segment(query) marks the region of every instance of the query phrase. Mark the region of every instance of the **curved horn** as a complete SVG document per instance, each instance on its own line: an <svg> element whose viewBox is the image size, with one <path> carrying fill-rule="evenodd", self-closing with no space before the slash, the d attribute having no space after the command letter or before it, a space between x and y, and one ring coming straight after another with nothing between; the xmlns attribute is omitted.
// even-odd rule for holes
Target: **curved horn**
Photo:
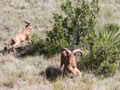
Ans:
<svg viewBox="0 0 120 90"><path fill-rule="evenodd" d="M26 29L30 24L30 22L24 21L26 23L26 27L25 25Z"/></svg>
<svg viewBox="0 0 120 90"><path fill-rule="evenodd" d="M81 49L76 49L71 52L74 54L78 52L80 52L82 56L83 52Z"/></svg>
<svg viewBox="0 0 120 90"><path fill-rule="evenodd" d="M26 24L30 24L30 22L24 21Z"/></svg>
<svg viewBox="0 0 120 90"><path fill-rule="evenodd" d="M69 55L72 53L69 49L65 48L62 48L61 52L62 51L67 51Z"/></svg>

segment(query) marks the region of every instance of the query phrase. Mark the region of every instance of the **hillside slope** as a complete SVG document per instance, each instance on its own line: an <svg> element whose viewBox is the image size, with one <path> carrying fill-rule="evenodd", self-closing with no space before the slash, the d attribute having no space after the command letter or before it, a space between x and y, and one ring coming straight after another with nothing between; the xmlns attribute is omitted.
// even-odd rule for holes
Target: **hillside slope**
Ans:
<svg viewBox="0 0 120 90"><path fill-rule="evenodd" d="M61 72L59 68L60 61L60 57L59 55L55 57L47 59L46 57L37 55L35 56L17 57L16 58L14 54L10 53L11 54L2 55L2 53L0 53L0 90L120 90L120 71L119 71L112 77L105 78L99 77L94 76L93 74L89 74L85 72L82 72L82 78L78 77L75 76L71 74L66 77L63 80L61 77ZM7 43L9 43L12 36L19 32L23 29L25 25L23 21L26 20L26 21L30 21L34 26L31 32L32 34L36 32L39 33L42 38L45 38L46 32L52 29L53 23L52 13L60 13L60 4L63 2L60 0L0 0L0 25L1 23L0 32L0 51L4 48ZM120 0L100 0L100 4L99 4L101 8L98 17L98 21L96 27L97 28L102 27L104 24L109 23L116 23L120 25ZM45 74L48 74L49 72L50 76L45 76ZM54 75L54 77L51 76Z"/></svg>

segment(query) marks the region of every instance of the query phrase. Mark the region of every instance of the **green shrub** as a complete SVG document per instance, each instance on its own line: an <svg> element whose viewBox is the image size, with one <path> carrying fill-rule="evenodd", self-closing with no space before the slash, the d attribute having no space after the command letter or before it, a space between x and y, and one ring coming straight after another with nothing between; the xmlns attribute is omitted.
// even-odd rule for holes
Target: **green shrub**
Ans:
<svg viewBox="0 0 120 90"><path fill-rule="evenodd" d="M94 27L96 22L96 17L99 10L98 4L98 0L93 0L89 3L85 0L76 0L77 5L72 5L76 2L69 0L66 1L66 2L61 5L61 9L63 12L63 14L54 14L54 18L55 22L54 23L53 30L52 30L48 32L46 42L48 46L48 50L49 54L55 54L59 52L60 52L61 48L66 47L74 49L74 47L79 47L80 44L85 42L82 42L85 36L87 38L89 34L90 34L94 31Z"/></svg>
<svg viewBox="0 0 120 90"><path fill-rule="evenodd" d="M105 28L110 31L118 31L120 28L120 26L117 24L111 23L109 23L105 25Z"/></svg>
<svg viewBox="0 0 120 90"><path fill-rule="evenodd" d="M63 17L57 14L54 14L54 21L55 19L53 30L52 30L48 32L47 31L46 45L46 49L47 47L46 52L50 55L54 55L59 52L60 52L61 48L66 47L68 47L68 42L65 37L65 31L63 25L62 27L63 23L62 24Z"/></svg>
<svg viewBox="0 0 120 90"><path fill-rule="evenodd" d="M97 75L102 74L105 76L111 76L115 73L117 68L118 68L118 64L116 63L109 63L111 62L104 60L106 61L104 61L101 63L99 68L98 69L97 73L95 74L99 74Z"/></svg>
<svg viewBox="0 0 120 90"><path fill-rule="evenodd" d="M59 15L60 14L53 14L54 16L54 23L53 30L47 32L47 37L44 42L40 38L40 42L38 39L38 44L34 44L33 43L33 47L37 47L40 43L43 47L44 45L44 52L48 55L54 55L60 52L60 50L64 47L70 48L74 49L76 47L80 47L78 46L82 44L80 43L84 43L83 40L85 36L86 38L94 31L94 27L96 22L96 17L99 10L98 4L98 0L93 0L90 2L89 2L85 0L76 0L75 2L70 0L67 0L66 2L61 5L61 9L63 12L63 13ZM76 2L77 5L72 5ZM34 41L32 42L34 43ZM38 48L37 50L39 50ZM36 43L36 40L35 41ZM43 43L45 44L42 44Z"/></svg>
<svg viewBox="0 0 120 90"><path fill-rule="evenodd" d="M89 46L89 52L83 59L81 63L83 63L83 66L87 69L92 70L90 71L94 71L94 73L99 74L109 75L113 75L118 67L119 62L120 58L120 51L118 47L119 45L120 47L120 39L119 41L120 34L120 30L116 31L112 30L111 33L109 30L103 29L105 30L99 30L95 33L94 34L94 35L90 37L88 42Z"/></svg>
<svg viewBox="0 0 120 90"><path fill-rule="evenodd" d="M32 36L32 43L31 47L29 51L29 53L33 54L37 53L41 54L45 54L46 53L45 50L45 41L38 35L40 34L34 33Z"/></svg>

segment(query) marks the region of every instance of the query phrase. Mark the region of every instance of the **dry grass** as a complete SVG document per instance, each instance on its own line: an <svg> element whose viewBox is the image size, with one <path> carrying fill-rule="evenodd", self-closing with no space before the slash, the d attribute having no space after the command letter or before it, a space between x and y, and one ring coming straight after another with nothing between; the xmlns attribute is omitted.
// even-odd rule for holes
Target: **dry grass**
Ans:
<svg viewBox="0 0 120 90"><path fill-rule="evenodd" d="M10 0L12 1L6 0L1 0L0 3L0 22L1 26L0 29L1 33L0 34L2 34L4 32L9 32L9 34L7 33L5 33L5 35L0 36L1 40L2 39L8 40L8 37L11 38L11 36L19 32L21 31L19 30L22 30L25 25L23 21L25 21L23 20L30 21L33 25L34 23L34 29L33 27L32 33L34 32L38 32L43 35L40 37L45 37L45 32L51 29L53 22L52 17L52 13L55 12L60 12L59 6L61 1L53 0L23 0L17 1L19 0Z"/></svg>
<svg viewBox="0 0 120 90"><path fill-rule="evenodd" d="M25 58L19 59L18 57L17 60L14 56L6 54L8 55L4 56L1 55L0 70L0 89L3 90L41 90L63 90L61 89L68 90L119 90L120 88L120 75L119 77L120 72L118 72L112 77L105 78L99 77L94 76L93 74L89 74L84 72L82 72L82 77L81 79L78 75L77 77L72 74L69 75L62 79L62 75L56 73L60 73L55 71L59 68L60 60L55 57L51 59L53 59L54 60L48 59L46 59L42 56L29 56ZM47 78L46 74L49 73L51 79ZM51 76L54 75L54 77ZM51 67L53 68L48 68ZM56 78L55 80L53 79Z"/></svg>
<svg viewBox="0 0 120 90"><path fill-rule="evenodd" d="M12 53L4 55L3 56L0 52L0 90L120 90L120 71L117 72L113 77L105 78L97 77L91 74L85 73L87 72L82 72L82 78L78 77L76 77L72 74L69 75L63 79L61 79L61 76L60 71L58 72L55 71L59 69L60 60L60 56L52 57L54 58L47 59L43 56L28 56L23 58L19 58L15 57ZM9 42L12 36L21 31L23 28L25 24L22 22L25 20L29 21L35 25L32 31L32 33L37 32L41 35L42 38L45 38L46 32L47 31L51 30L53 25L52 13L57 12L61 12L60 10L60 6L61 0L0 0L0 25L1 23L0 32L0 49L1 51L4 47L6 45L4 44ZM104 1L106 0L101 0L100 3L101 8L100 13L98 18L98 22L96 26L98 28L106 23L111 22L118 23L120 26L120 0L110 0ZM45 73L49 73L52 75L48 78L46 77ZM53 75L54 75L54 77L50 77Z"/></svg>
<svg viewBox="0 0 120 90"><path fill-rule="evenodd" d="M97 28L104 26L106 23L115 23L120 25L120 1L118 0L100 0L100 5L99 3L100 9L100 11L98 17Z"/></svg>

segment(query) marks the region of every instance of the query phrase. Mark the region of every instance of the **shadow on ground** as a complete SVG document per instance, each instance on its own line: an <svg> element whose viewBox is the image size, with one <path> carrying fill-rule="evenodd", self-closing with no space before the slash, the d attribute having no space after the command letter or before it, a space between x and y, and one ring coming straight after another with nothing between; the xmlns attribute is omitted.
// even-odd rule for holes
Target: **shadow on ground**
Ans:
<svg viewBox="0 0 120 90"><path fill-rule="evenodd" d="M47 67L45 71L46 77L49 81L56 81L57 78L61 76L62 71L59 69L61 68L50 66L48 67Z"/></svg>
<svg viewBox="0 0 120 90"><path fill-rule="evenodd" d="M24 58L28 56L41 55L43 55L47 57L48 58L53 56L55 55L49 55L44 49L44 47L35 46L37 47L35 47L31 45L27 45L23 46L20 46L15 49L16 51L16 53L11 52L13 51L11 50L7 50L7 47L4 47L4 49L0 51L0 53L4 54L2 55L13 53L13 55L18 58Z"/></svg>
<svg viewBox="0 0 120 90"><path fill-rule="evenodd" d="M32 56L36 54L33 52L32 53L31 46L29 45L25 45L27 46L21 46L15 49L16 51L16 53L12 52L12 50L8 50L7 47L4 47L3 50L0 50L0 53L4 55L7 54L13 53L15 57L16 56L18 58L23 58L27 56Z"/></svg>

